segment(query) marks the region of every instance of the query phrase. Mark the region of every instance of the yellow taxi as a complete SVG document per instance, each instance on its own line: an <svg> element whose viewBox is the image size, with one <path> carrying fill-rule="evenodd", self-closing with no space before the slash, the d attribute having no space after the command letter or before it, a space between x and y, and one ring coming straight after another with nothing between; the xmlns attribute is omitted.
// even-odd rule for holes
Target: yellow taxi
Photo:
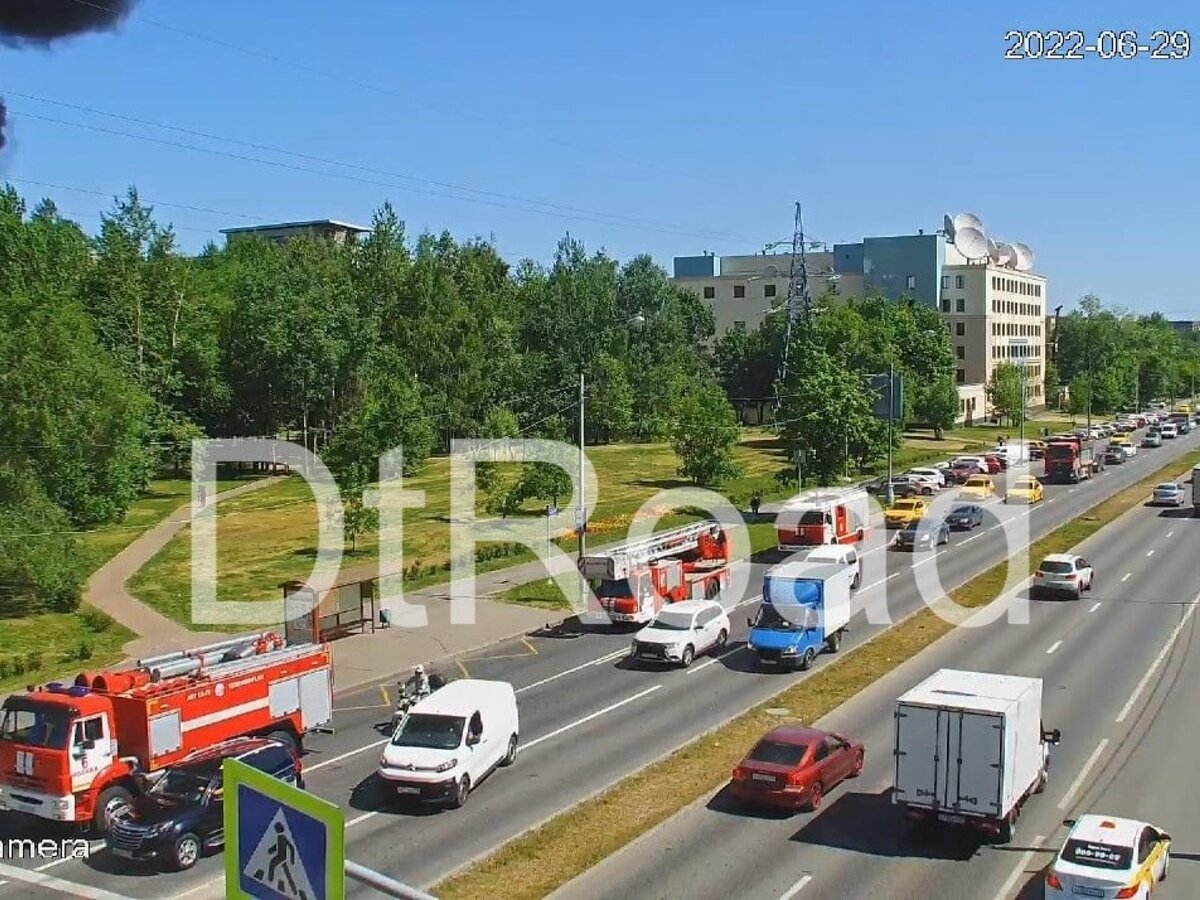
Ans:
<svg viewBox="0 0 1200 900"><path fill-rule="evenodd" d="M1017 502L1034 505L1044 499L1044 488L1037 478L1030 476L1018 477L1008 490L1004 499L1004 503Z"/></svg>
<svg viewBox="0 0 1200 900"><path fill-rule="evenodd" d="M1129 434L1125 433L1114 435L1109 441L1110 445L1124 447L1132 446L1133 441Z"/></svg>
<svg viewBox="0 0 1200 900"><path fill-rule="evenodd" d="M884 512L885 526L890 529L903 527L913 522L919 521L928 511L928 506L925 501L915 498L907 498L898 500Z"/></svg>
<svg viewBox="0 0 1200 900"><path fill-rule="evenodd" d="M1045 898L1113 897L1145 900L1168 875L1171 836L1147 822L1117 817L1089 814L1075 820L1064 820L1070 829L1063 845L1045 876Z"/></svg>
<svg viewBox="0 0 1200 900"><path fill-rule="evenodd" d="M991 477L986 475L978 474L969 477L960 492L960 497L964 500L983 501L995 497L995 486Z"/></svg>

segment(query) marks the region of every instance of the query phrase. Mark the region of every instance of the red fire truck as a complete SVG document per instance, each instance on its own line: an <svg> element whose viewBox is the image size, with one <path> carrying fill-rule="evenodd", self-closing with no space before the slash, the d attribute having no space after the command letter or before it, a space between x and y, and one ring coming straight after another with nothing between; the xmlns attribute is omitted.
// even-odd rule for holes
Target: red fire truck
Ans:
<svg viewBox="0 0 1200 900"><path fill-rule="evenodd" d="M662 532L583 557L579 562L579 571L589 582L602 607L614 622L644 623L651 620L664 604L690 599L715 598L728 583L729 541L719 522L709 520L691 524Z"/></svg>
<svg viewBox="0 0 1200 900"><path fill-rule="evenodd" d="M787 551L801 547L862 541L868 532L869 503L867 492L859 487L839 490L821 490L804 493L785 503L776 518L778 550Z"/></svg>
<svg viewBox="0 0 1200 900"><path fill-rule="evenodd" d="M84 672L70 686L56 683L8 697L0 710L0 810L88 826L103 834L109 818L139 791L139 776L173 764L198 749L242 735L266 735L299 748L303 734L326 725L332 717L332 669L328 644L288 645L274 633L266 632L139 661L136 667L127 671Z"/></svg>

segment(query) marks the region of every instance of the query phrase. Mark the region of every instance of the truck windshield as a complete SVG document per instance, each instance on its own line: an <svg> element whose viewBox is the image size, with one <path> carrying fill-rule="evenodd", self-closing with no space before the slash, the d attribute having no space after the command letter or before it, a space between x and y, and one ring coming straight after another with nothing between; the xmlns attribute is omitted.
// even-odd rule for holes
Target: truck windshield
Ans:
<svg viewBox="0 0 1200 900"><path fill-rule="evenodd" d="M1132 859L1132 848L1102 843L1072 839L1066 842L1061 855L1064 861L1080 865L1115 870L1125 870L1130 867Z"/></svg>
<svg viewBox="0 0 1200 900"><path fill-rule="evenodd" d="M457 748L461 743L466 721L464 717L416 713L408 715L391 740L393 746L411 747L448 750Z"/></svg>
<svg viewBox="0 0 1200 900"><path fill-rule="evenodd" d="M61 750L67 748L70 731L70 720L66 711L55 707L9 697L3 705L3 717L0 721L0 739L32 747Z"/></svg>
<svg viewBox="0 0 1200 900"><path fill-rule="evenodd" d="M790 766L795 766L803 759L807 749L807 745L790 743L773 740L762 740L754 748L749 755L749 759L761 762Z"/></svg>
<svg viewBox="0 0 1200 900"><path fill-rule="evenodd" d="M799 520L799 525L821 525L825 523L826 519L824 514L819 510L809 510L802 514Z"/></svg>
<svg viewBox="0 0 1200 900"><path fill-rule="evenodd" d="M774 630L801 631L801 627L783 617L773 605L762 605L758 612L753 627Z"/></svg>
<svg viewBox="0 0 1200 900"><path fill-rule="evenodd" d="M606 598L611 599L632 597L633 593L628 579L610 580L601 581L595 586L594 591L598 598Z"/></svg>

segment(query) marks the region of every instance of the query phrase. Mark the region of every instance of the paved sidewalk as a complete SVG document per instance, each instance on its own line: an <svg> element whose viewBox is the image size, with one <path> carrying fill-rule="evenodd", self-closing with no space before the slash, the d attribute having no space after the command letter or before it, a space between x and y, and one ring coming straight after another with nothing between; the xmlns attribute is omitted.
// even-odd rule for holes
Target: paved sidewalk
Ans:
<svg viewBox="0 0 1200 900"><path fill-rule="evenodd" d="M206 632L195 632L168 618L131 595L126 586L128 581L177 534L191 521L192 503L181 506L159 524L143 533L92 575L85 588L83 599L137 634L123 649L130 658L135 659L221 640L225 635ZM284 476L272 476L255 480L218 494L216 500L226 500L279 481Z"/></svg>

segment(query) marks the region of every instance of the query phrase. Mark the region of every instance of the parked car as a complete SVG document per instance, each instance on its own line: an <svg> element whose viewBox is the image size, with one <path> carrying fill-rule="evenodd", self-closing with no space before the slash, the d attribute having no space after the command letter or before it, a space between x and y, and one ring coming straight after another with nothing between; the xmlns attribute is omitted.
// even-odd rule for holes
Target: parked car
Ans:
<svg viewBox="0 0 1200 900"><path fill-rule="evenodd" d="M914 551L924 549L931 549L948 543L950 536L950 526L944 521L935 521L927 517L910 523L898 532L894 540L894 546L898 549L905 549Z"/></svg>
<svg viewBox="0 0 1200 900"><path fill-rule="evenodd" d="M972 475L965 483L959 495L965 500L984 501L995 497L995 485L991 477L987 475Z"/></svg>
<svg viewBox="0 0 1200 900"><path fill-rule="evenodd" d="M661 609L655 618L635 634L629 658L636 661L644 660L673 663L686 667L690 666L696 655L710 651L720 651L726 644L731 628L727 613L719 602L712 600L689 600L668 605Z"/></svg>
<svg viewBox="0 0 1200 900"><path fill-rule="evenodd" d="M982 462L968 461L958 460L953 465L952 472L955 483L959 484L963 484L971 477L978 474L987 474L987 466Z"/></svg>
<svg viewBox="0 0 1200 900"><path fill-rule="evenodd" d="M1088 897L1148 898L1158 884L1166 880L1169 868L1171 835L1148 822L1105 815L1089 814L1074 820L1064 820L1070 829L1058 854L1045 874L1045 898Z"/></svg>
<svg viewBox="0 0 1200 900"><path fill-rule="evenodd" d="M1044 489L1041 483L1036 477L1028 476L1022 476L1017 478L1008 490L1004 499L1004 503L1023 503L1031 505L1044 501Z"/></svg>
<svg viewBox="0 0 1200 900"><path fill-rule="evenodd" d="M1154 489L1151 504L1157 506L1168 506L1181 507L1184 503L1184 491L1181 485L1171 482L1167 482L1157 485Z"/></svg>
<svg viewBox="0 0 1200 900"><path fill-rule="evenodd" d="M206 851L219 849L224 844L224 821L222 765L225 759L236 759L257 770L286 782L303 787L302 768L299 757L290 745L265 738L239 738L200 750L158 773L149 788L113 819L106 837L109 852L122 859L163 864L180 871L192 868Z"/></svg>
<svg viewBox="0 0 1200 900"><path fill-rule="evenodd" d="M771 730L755 745L732 772L731 793L735 799L748 804L797 809L818 810L826 794L845 779L858 777L862 773L865 751L863 744L836 733L830 733L804 725L783 725Z"/></svg>
<svg viewBox="0 0 1200 900"><path fill-rule="evenodd" d="M915 498L905 498L897 501L884 512L885 525L888 529L901 528L924 517L928 510L927 504L922 500Z"/></svg>
<svg viewBox="0 0 1200 900"><path fill-rule="evenodd" d="M1051 554L1044 558L1035 572L1031 593L1034 597L1049 594L1068 594L1078 600L1083 592L1091 590L1094 577L1094 569L1083 557L1072 554Z"/></svg>
<svg viewBox="0 0 1200 900"><path fill-rule="evenodd" d="M946 524L957 530L969 530L983 525L983 508L975 504L961 504L952 508L945 519Z"/></svg>
<svg viewBox="0 0 1200 900"><path fill-rule="evenodd" d="M898 479L892 478L892 496L899 498L904 498L916 495L921 492L919 486L904 479ZM866 491L873 495L882 497L887 494L888 478L880 478L869 482L864 486Z"/></svg>
<svg viewBox="0 0 1200 900"><path fill-rule="evenodd" d="M929 487L931 491L936 491L941 489L945 486L942 480L942 474L929 470L911 469L905 476L911 481Z"/></svg>

